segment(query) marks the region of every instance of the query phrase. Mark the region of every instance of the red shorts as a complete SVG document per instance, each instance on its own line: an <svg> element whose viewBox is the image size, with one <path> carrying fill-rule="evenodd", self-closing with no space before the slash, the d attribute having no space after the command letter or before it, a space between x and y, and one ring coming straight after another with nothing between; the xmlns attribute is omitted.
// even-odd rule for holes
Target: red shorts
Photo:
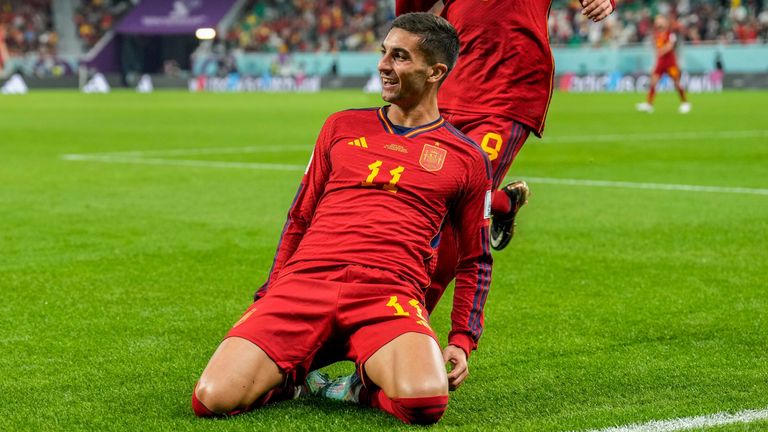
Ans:
<svg viewBox="0 0 768 432"><path fill-rule="evenodd" d="M251 305L225 337L241 337L257 345L295 382L303 380L307 372L331 362L345 359L352 360L360 367L380 348L400 335L411 332L426 334L437 341L437 337L430 326L421 290L388 271L350 265L324 269L293 272L279 278L263 297Z"/></svg>
<svg viewBox="0 0 768 432"><path fill-rule="evenodd" d="M530 132L529 127L513 120L498 116L472 113L464 113L446 110L440 111L446 120L479 145L488 155L492 165L493 173L493 185L494 189L498 188L506 175L514 159L522 147Z"/></svg>
<svg viewBox="0 0 768 432"><path fill-rule="evenodd" d="M668 75L674 79L679 79L681 72L676 62L673 58L672 60L659 60L656 65L654 69L653 73L660 76L666 73Z"/></svg>

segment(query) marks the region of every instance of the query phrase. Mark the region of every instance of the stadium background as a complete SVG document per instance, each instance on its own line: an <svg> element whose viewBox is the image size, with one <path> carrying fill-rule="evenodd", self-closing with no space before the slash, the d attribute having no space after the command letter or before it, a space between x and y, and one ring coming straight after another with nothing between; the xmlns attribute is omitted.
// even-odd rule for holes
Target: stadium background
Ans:
<svg viewBox="0 0 768 432"><path fill-rule="evenodd" d="M378 41L392 15L390 1L221 1L210 25L219 30L215 41L199 41L193 34L209 1L143 1L160 6L133 23L155 26L152 34L123 24L142 5L128 0L0 0L2 86L17 72L28 87L28 94L0 95L0 407L0 430L360 430L409 429L381 413L324 401L298 400L222 422L193 419L188 403L192 386L222 334L237 318L268 271L285 214L323 118L335 110L381 104L377 94L362 91L371 83ZM768 430L768 248L768 122L768 12L763 1L633 1L619 2L619 11L601 25L583 21L574 2L554 1L549 25L559 73L545 137L527 142L509 176L528 180L535 194L521 214L517 238L496 260L485 335L471 361L469 382L453 395L447 415L435 429L486 430L586 430L672 419L665 430ZM649 23L655 12L674 14L681 43L678 49L694 109L688 116L676 114L677 95L659 94L654 115L634 112L653 60ZM83 90L101 72L113 90L108 94L83 94ZM440 333L447 333L449 304L442 304L431 319ZM146 73L155 91L148 94L133 91ZM161 27L182 25L193 23L179 34ZM348 371L348 363L329 369L333 374Z"/></svg>
<svg viewBox="0 0 768 432"><path fill-rule="evenodd" d="M1 78L20 71L31 87L82 87L95 72L104 73L112 86L135 86L142 74L150 74L156 87L188 88L192 79L203 77L221 81L209 84L203 78L195 84L201 89L232 91L265 86L277 89L317 78L321 83L304 89L362 87L374 72L378 43L394 15L392 0L286 1L227 0L216 2L197 0L157 0L136 5L137 0L3 0L0 4L0 58L4 66ZM557 64L558 88L570 91L634 91L646 89L648 81L637 77L648 73L654 60L651 44L653 14L662 13L674 17L674 28L681 41L677 51L693 92L718 91L722 88L763 88L768 86L768 13L763 0L686 0L667 2L648 0L619 1L619 11L601 23L592 23L580 14L577 0L555 0L549 22L550 35ZM194 31L202 26L217 29L216 39L198 43ZM259 82L248 87L242 83L248 80Z"/></svg>

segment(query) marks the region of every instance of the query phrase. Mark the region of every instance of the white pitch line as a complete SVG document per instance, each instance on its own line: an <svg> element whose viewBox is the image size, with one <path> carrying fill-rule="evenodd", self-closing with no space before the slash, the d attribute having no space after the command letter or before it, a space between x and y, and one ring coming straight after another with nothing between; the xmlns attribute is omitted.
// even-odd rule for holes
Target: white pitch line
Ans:
<svg viewBox="0 0 768 432"><path fill-rule="evenodd" d="M552 137L546 136L542 139L542 143L563 142L574 142L572 143L587 142L644 141L649 140L665 141L676 140L692 140L708 138L759 138L764 137L768 138L768 130L745 130L741 131L716 131L676 132L672 132L645 134L624 134L588 135L556 136Z"/></svg>
<svg viewBox="0 0 768 432"><path fill-rule="evenodd" d="M80 154L66 154L61 156L63 160L78 161L89 161L109 163L164 165L211 168L227 168L281 171L301 171L305 169L304 165L246 162L170 159L157 156L202 155L251 153L275 153L310 150L311 146L305 145L270 145L262 146L153 150ZM572 186L604 187L695 192L763 195L768 196L768 189L756 188L653 183L538 177L524 177L528 181L546 184L552 184ZM577 142L584 141L606 141L620 139L665 139L671 137L678 139L689 139L714 136L727 137L768 136L768 131L761 130L751 131L731 131L704 133L678 133L664 134L624 135L570 136L550 138L556 140Z"/></svg>
<svg viewBox="0 0 768 432"><path fill-rule="evenodd" d="M758 188L732 187L709 186L680 184L650 183L618 181L611 181L580 179L529 177L523 176L524 180L537 183L576 186L603 187L623 188L657 190L683 191L690 192L727 193L743 194L768 195L768 189Z"/></svg>
<svg viewBox="0 0 768 432"><path fill-rule="evenodd" d="M63 160L76 161L88 161L109 163L160 165L211 168L230 168L279 171L305 171L306 165L277 164L267 163L234 162L222 161L188 160L174 159L132 157L117 157L97 155L84 155L71 154L62 156Z"/></svg>
<svg viewBox="0 0 768 432"><path fill-rule="evenodd" d="M116 152L111 152L80 154L66 154L61 156L65 159L72 160L83 160L81 159L70 159L80 157L136 157L159 156L201 155L226 154L263 153L281 153L291 151L312 151L312 145L275 145L273 146L256 146L234 147L206 148L175 149L157 150L147 150Z"/></svg>
<svg viewBox="0 0 768 432"><path fill-rule="evenodd" d="M746 423L768 419L768 408L765 409L747 410L735 413L719 413L708 415L647 422L642 424L633 424L622 426L611 427L603 429L594 429L587 432L670 432L679 431L697 428L704 428L737 423Z"/></svg>

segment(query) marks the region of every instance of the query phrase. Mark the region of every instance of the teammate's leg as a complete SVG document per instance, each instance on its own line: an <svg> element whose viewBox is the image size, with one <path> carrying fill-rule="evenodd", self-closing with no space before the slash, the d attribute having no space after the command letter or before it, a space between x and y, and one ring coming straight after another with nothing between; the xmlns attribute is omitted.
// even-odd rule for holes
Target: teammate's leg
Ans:
<svg viewBox="0 0 768 432"><path fill-rule="evenodd" d="M680 105L678 110L682 114L686 114L690 112L691 106L687 99L685 91L681 84L681 74L679 69L676 65L669 68L668 73L672 79L676 90L680 98Z"/></svg>
<svg viewBox="0 0 768 432"><path fill-rule="evenodd" d="M491 212L493 219L491 230L491 246L498 251L504 249L514 235L515 219L519 210L527 201L529 190L527 184L523 181L515 181L499 188L510 168L512 163L526 141L530 133L530 128L518 122L509 120L495 119L490 127L496 130L504 130L507 136L506 141L502 140L502 135L484 128L472 133L478 136L477 132L484 132L482 138L474 138L480 139L481 147L488 155L491 162L493 174L493 193L491 203Z"/></svg>
<svg viewBox="0 0 768 432"><path fill-rule="evenodd" d="M654 101L656 93L656 87L660 77L660 74L655 71L651 74L649 89L647 97L646 102L640 103L636 105L636 109L639 111L651 113L654 111L653 106Z"/></svg>
<svg viewBox="0 0 768 432"><path fill-rule="evenodd" d="M491 228L491 246L496 250L502 250L507 246L514 234L515 219L520 208L527 202L529 191L527 184L523 181L514 181L497 190L505 177L513 161L530 134L530 128L518 122L512 122L505 150L496 160L492 160L494 194L493 192L491 213L493 217Z"/></svg>
<svg viewBox="0 0 768 432"><path fill-rule="evenodd" d="M265 404L278 395L272 390L285 381L285 375L261 348L249 341L235 336L224 340L210 359L197 384L193 394L193 409L198 416L231 415L246 411Z"/></svg>
<svg viewBox="0 0 768 432"><path fill-rule="evenodd" d="M435 340L430 336L420 333L410 332L399 336L376 351L364 364L365 373L372 383L378 387L371 390L371 386L364 387L359 396L360 402L385 411L397 417L407 423L426 424L436 423L444 414L448 400L448 381L440 348Z"/></svg>
<svg viewBox="0 0 768 432"><path fill-rule="evenodd" d="M658 82L660 78L659 74L654 73L653 75L652 73L651 80L649 86L649 90L647 98L647 103L651 105L653 105L655 99L656 91L656 87Z"/></svg>

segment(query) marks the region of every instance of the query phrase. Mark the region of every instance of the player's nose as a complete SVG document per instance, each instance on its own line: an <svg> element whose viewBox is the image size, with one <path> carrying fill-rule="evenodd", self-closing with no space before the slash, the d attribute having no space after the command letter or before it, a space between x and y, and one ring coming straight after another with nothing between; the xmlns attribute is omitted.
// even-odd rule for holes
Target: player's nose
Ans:
<svg viewBox="0 0 768 432"><path fill-rule="evenodd" d="M391 57L387 53L380 58L378 63L377 68L380 73L386 73L392 70L392 64L391 66L392 61Z"/></svg>

